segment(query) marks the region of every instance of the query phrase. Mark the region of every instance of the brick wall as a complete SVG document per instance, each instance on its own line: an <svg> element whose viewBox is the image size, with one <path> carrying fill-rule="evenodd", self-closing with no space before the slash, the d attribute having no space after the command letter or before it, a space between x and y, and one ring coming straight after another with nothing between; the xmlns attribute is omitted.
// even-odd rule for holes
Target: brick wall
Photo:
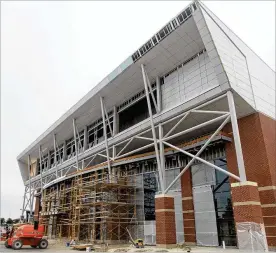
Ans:
<svg viewBox="0 0 276 253"><path fill-rule="evenodd" d="M276 121L260 113L255 113L240 119L239 118L238 123L245 166L247 178L248 181L258 182L259 195L261 206L263 219L267 236L268 246L276 246L276 238L273 234L276 227L276 165L275 161L276 147ZM238 171L236 159L234 143L226 143L227 166L230 172L238 175ZM227 133L232 133L231 124L228 124L224 130ZM230 182L235 182L237 181L231 178Z"/></svg>
<svg viewBox="0 0 276 253"><path fill-rule="evenodd" d="M185 243L190 244L195 244L196 242L195 218L194 213L193 197L192 184L192 179L191 170L189 169L182 175L181 180L182 201L183 217L183 221L184 233Z"/></svg>
<svg viewBox="0 0 276 253"><path fill-rule="evenodd" d="M155 205L156 227L156 244L164 246L169 245L176 244L176 235L175 218L174 201L174 197L167 195L157 195L155 199Z"/></svg>

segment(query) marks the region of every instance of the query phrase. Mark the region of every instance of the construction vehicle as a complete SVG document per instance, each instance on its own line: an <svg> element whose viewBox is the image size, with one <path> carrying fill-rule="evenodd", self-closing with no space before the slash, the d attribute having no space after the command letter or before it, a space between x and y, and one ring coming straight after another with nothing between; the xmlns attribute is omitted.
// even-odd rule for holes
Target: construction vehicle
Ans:
<svg viewBox="0 0 276 253"><path fill-rule="evenodd" d="M48 242L47 240L43 238L44 234L44 226L42 225L38 225L38 224L35 226L31 224L15 224L12 228L11 232L10 232L6 241L5 242L5 247L8 248L13 248L14 250L18 250L22 248L23 245L28 245L34 248L46 249L48 246Z"/></svg>

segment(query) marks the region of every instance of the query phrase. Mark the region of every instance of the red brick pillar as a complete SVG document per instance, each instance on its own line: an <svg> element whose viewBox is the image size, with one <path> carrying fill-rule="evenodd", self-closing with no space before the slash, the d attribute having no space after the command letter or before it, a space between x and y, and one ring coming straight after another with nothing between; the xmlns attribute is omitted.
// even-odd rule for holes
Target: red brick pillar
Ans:
<svg viewBox="0 0 276 253"><path fill-rule="evenodd" d="M163 247L167 247L171 246L176 245L176 235L175 216L174 201L174 197L166 194L155 195L155 205L156 227L156 242L157 246Z"/></svg>
<svg viewBox="0 0 276 253"><path fill-rule="evenodd" d="M266 237L262 238L258 236L258 243L255 243L256 239L252 240L256 235L255 233L258 231L265 233L262 211L257 183L248 181L246 182L232 183L231 188L234 217L236 225L238 245L239 249L248 249L250 250L254 248L254 250L259 249L259 245L263 245L267 248Z"/></svg>
<svg viewBox="0 0 276 253"><path fill-rule="evenodd" d="M192 178L190 169L189 169L182 175L181 179L182 199L183 218L183 222L184 232L185 243L189 245L195 245L196 243L196 238L195 221L194 210L193 199L192 182Z"/></svg>
<svg viewBox="0 0 276 253"><path fill-rule="evenodd" d="M257 182L262 211L263 219L267 238L268 246L275 248L276 246L276 169L276 159L275 155L276 151L276 121L260 113L255 113L239 119L238 122L241 142L245 166L247 178L248 181ZM226 144L227 166L229 171L237 175L238 175L238 167L236 161L236 155L233 141ZM231 134L232 130L230 124L223 129L227 133ZM231 177L229 182L236 182Z"/></svg>

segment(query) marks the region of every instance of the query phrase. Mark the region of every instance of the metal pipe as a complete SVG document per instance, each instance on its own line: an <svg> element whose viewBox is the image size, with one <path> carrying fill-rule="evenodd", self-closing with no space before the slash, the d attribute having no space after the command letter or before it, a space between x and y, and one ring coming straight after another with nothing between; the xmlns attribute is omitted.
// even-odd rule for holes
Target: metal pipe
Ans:
<svg viewBox="0 0 276 253"><path fill-rule="evenodd" d="M87 168L89 164L90 165L91 162L95 159L96 155L94 155L91 160L90 160L86 166Z"/></svg>
<svg viewBox="0 0 276 253"><path fill-rule="evenodd" d="M166 180L165 165L165 158L164 145L161 140L162 140L163 136L163 127L160 123L158 127L159 133L159 140L160 156L160 161L162 169L163 180L164 184L164 188L166 187L165 185L166 181L164 180Z"/></svg>
<svg viewBox="0 0 276 253"><path fill-rule="evenodd" d="M146 81L147 81L151 96L156 110L156 112L158 112L158 108L154 95L151 85L150 80L149 82L149 78L146 72L145 73L146 77Z"/></svg>
<svg viewBox="0 0 276 253"><path fill-rule="evenodd" d="M30 160L30 155L28 155L28 165L29 179L29 194L30 204L29 206L30 210L29 223L30 221L30 220L32 212L31 207L32 209L31 200L31 174L30 167L31 169Z"/></svg>
<svg viewBox="0 0 276 253"><path fill-rule="evenodd" d="M41 197L42 195L43 181L42 176L42 172L43 174L42 169L42 159L41 150L41 146L39 146L39 152L40 166L40 176L41 190Z"/></svg>
<svg viewBox="0 0 276 253"><path fill-rule="evenodd" d="M88 142L87 130L87 126L85 126L84 129L84 140L83 147L83 151L87 150Z"/></svg>
<svg viewBox="0 0 276 253"><path fill-rule="evenodd" d="M105 116L104 109L103 99L104 98L100 97L101 109L102 114L103 126L105 140L106 152L108 165L108 169L109 177L111 177L111 168L109 156L108 142L106 128Z"/></svg>
<svg viewBox="0 0 276 253"><path fill-rule="evenodd" d="M213 168L224 173L225 174L234 178L239 181L241 181L241 179L237 176L211 163L199 157L196 157L196 161L197 160L207 165L208 165ZM163 141L164 144L176 150L177 150L182 153L193 158L196 156L194 155L193 155L188 152L186 152L186 151L179 148L171 144L166 142L167 141Z"/></svg>
<svg viewBox="0 0 276 253"><path fill-rule="evenodd" d="M132 137L122 149L118 152L117 156L119 156L132 141L133 141L134 137Z"/></svg>
<svg viewBox="0 0 276 253"><path fill-rule="evenodd" d="M244 162L242 149L241 145L239 132L237 119L235 105L233 95L234 94L230 91L228 91L227 94L228 103L231 117L232 130L233 132L234 142L236 154L237 161L239 173L240 177L242 182L247 180L246 175Z"/></svg>
<svg viewBox="0 0 276 253"><path fill-rule="evenodd" d="M209 144L219 132L222 128L226 125L230 118L230 116L228 116L225 120L220 126L212 135L205 143L197 153L188 163L185 167L173 181L167 188L165 191L166 194L169 190L177 181L185 172L191 166L195 159L201 155L201 154Z"/></svg>
<svg viewBox="0 0 276 253"><path fill-rule="evenodd" d="M75 119L73 119L73 123L74 137L75 146L76 158L76 164L77 170L79 170L79 166L78 163L79 165L78 156L78 148L77 141L76 130Z"/></svg>
<svg viewBox="0 0 276 253"><path fill-rule="evenodd" d="M205 122L188 129L185 130L171 136L164 138L163 141L169 140L177 137L192 131L203 127L210 124L214 123L223 119L229 116L227 115L223 115L221 116L220 116L216 118Z"/></svg>
<svg viewBox="0 0 276 253"><path fill-rule="evenodd" d="M135 136L132 138L146 140L153 141L153 139L151 138L139 136Z"/></svg>
<svg viewBox="0 0 276 253"><path fill-rule="evenodd" d="M175 126L171 128L169 132L164 136L164 138L168 137L170 134L171 133L176 129L181 122L182 122L189 116L190 112L187 112L183 117L183 118L178 121L175 125Z"/></svg>
<svg viewBox="0 0 276 253"><path fill-rule="evenodd" d="M196 110L208 105L221 99L227 96L228 95L224 94L220 96L211 100L200 105L194 108L182 113L182 114L176 116L161 123L163 125L183 116L188 112L194 110ZM186 102L181 103L183 104Z"/></svg>
<svg viewBox="0 0 276 253"><path fill-rule="evenodd" d="M113 136L113 133L110 122L107 111L105 105L103 105L104 107L104 111L106 119L107 122L110 130L111 136Z"/></svg>
<svg viewBox="0 0 276 253"><path fill-rule="evenodd" d="M57 172L57 158L56 143L56 134L54 134L54 160L56 171L56 179L58 177Z"/></svg>
<svg viewBox="0 0 276 253"><path fill-rule="evenodd" d="M203 110L191 110L191 112L198 113L213 114L229 114L229 112L225 111L217 111Z"/></svg>
<svg viewBox="0 0 276 253"><path fill-rule="evenodd" d="M155 149L156 157L158 168L159 178L160 176L161 191L164 192L164 184L162 175L162 171L158 149L158 145L157 143L155 129L152 114L151 106L148 89L146 75L145 71L144 66L142 63L141 66L143 78L145 89L146 96L148 108L151 124L152 133L154 141L154 145Z"/></svg>
<svg viewBox="0 0 276 253"><path fill-rule="evenodd" d="M122 144L128 141L132 138L136 136L135 135L127 139L117 143L115 144L116 148L117 146ZM150 128L146 130L141 132L142 133L138 133L137 135L141 135L150 131L151 131L151 128Z"/></svg>
<svg viewBox="0 0 276 253"><path fill-rule="evenodd" d="M156 77L156 87L157 97L157 101L158 113L160 113L162 109L162 94L161 90L160 77Z"/></svg>
<svg viewBox="0 0 276 253"><path fill-rule="evenodd" d="M113 136L115 136L118 132L118 114L116 106L114 106L113 109Z"/></svg>
<svg viewBox="0 0 276 253"><path fill-rule="evenodd" d="M155 143L150 143L152 144L149 144L134 150L124 154L120 156L115 157L115 159L119 159L131 154L135 153L142 150L155 145L153 144Z"/></svg>

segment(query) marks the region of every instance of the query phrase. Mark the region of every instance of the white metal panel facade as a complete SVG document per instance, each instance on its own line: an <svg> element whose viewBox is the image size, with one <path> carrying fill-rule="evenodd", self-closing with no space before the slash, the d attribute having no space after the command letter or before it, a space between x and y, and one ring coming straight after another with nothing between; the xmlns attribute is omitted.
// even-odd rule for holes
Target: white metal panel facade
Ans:
<svg viewBox="0 0 276 253"><path fill-rule="evenodd" d="M253 96L254 104L257 110L275 119L275 72L255 53L233 32L215 15L203 4L199 3L203 8L204 17L212 34L212 36L217 46L219 40L223 37L228 40L224 40L224 45L229 52L233 51L227 45L231 48L235 47L241 51L244 56L244 58L237 56L235 62L239 68L235 68L233 73L238 77L239 81L236 85L231 82L232 87L247 101L251 103L252 98L248 94L252 92ZM246 64L247 62L249 77L250 75L249 83L253 92L248 88L247 76L244 76L246 72L242 63L245 58ZM231 74L228 66L224 63L226 71Z"/></svg>
<svg viewBox="0 0 276 253"><path fill-rule="evenodd" d="M182 102L182 103L198 96L213 88L217 87L219 85L217 79L214 69L206 52L204 52L183 66L164 78L164 83L162 86L162 108L167 109L173 107L178 104Z"/></svg>

